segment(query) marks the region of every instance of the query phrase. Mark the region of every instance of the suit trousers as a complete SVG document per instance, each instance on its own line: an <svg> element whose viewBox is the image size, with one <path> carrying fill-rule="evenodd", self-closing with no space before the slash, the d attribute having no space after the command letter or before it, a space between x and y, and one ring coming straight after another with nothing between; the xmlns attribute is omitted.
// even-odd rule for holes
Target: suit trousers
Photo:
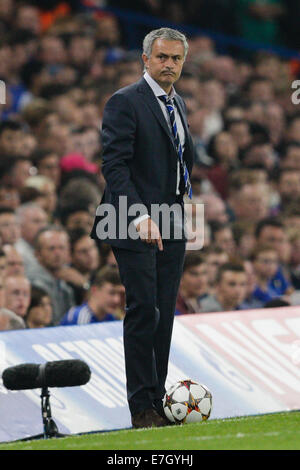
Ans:
<svg viewBox="0 0 300 470"><path fill-rule="evenodd" d="M165 383L167 375L170 348L177 294L182 273L186 241L163 241L163 251L159 251L157 245L148 245L149 249L145 252L138 252L121 248L112 247L119 269L121 280L125 287L126 297L126 310L123 329L125 362L127 382L127 395L130 412L134 415L148 408L156 407L158 412L162 412L162 400L165 393Z"/></svg>

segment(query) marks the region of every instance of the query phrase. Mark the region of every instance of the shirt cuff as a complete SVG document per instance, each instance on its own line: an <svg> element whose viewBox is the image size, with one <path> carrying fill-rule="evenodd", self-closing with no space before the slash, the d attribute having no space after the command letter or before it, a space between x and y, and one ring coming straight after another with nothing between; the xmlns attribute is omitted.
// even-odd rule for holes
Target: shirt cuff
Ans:
<svg viewBox="0 0 300 470"><path fill-rule="evenodd" d="M142 215L133 220L133 222L135 226L136 228L138 224L142 221L150 217L148 214L143 214L145 215Z"/></svg>

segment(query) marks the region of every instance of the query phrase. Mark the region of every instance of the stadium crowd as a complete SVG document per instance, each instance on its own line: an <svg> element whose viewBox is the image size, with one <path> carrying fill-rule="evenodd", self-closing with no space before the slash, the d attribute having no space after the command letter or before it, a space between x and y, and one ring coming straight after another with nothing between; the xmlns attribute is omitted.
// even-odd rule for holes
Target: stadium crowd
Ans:
<svg viewBox="0 0 300 470"><path fill-rule="evenodd" d="M105 182L101 172L101 119L106 101L118 89L137 81L143 73L140 50L127 50L121 26L115 16L109 13L83 13L75 2L42 2L50 8L41 10L36 2L9 0L0 0L0 79L6 83L6 102L0 108L0 330L79 324L123 319L125 310L125 298L115 258L109 246L104 244L99 248L89 236L97 206L103 193ZM186 101L190 130L194 140L196 160L191 178L193 191L192 204L203 203L205 208L205 233L203 249L195 251L188 244L175 314L181 314L237 310L286 305L300 305L300 118L299 105L292 101L292 84L300 70L299 63L262 52L244 58L220 54L213 40L203 35L189 37L189 52L182 75L174 88Z"/></svg>

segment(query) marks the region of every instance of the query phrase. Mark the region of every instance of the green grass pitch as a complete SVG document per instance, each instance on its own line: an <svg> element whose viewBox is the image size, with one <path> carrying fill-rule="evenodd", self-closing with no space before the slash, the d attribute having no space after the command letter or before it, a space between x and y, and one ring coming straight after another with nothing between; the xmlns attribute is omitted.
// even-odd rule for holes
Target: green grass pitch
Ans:
<svg viewBox="0 0 300 470"><path fill-rule="evenodd" d="M255 450L300 450L300 412L288 412L263 415L210 421L199 423L148 429L126 430L78 435L55 439L27 441L0 444L0 450Z"/></svg>

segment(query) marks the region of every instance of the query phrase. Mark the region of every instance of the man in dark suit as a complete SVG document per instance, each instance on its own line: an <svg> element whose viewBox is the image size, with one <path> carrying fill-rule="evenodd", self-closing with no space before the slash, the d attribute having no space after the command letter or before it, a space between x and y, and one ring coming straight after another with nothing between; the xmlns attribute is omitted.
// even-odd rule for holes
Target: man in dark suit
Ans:
<svg viewBox="0 0 300 470"><path fill-rule="evenodd" d="M168 425L163 411L162 400L164 396L176 299L183 266L186 240L184 227L183 196L186 192L191 197L190 175L193 163L193 144L189 133L184 102L175 92L173 84L180 76L188 48L185 36L178 31L167 28L151 31L144 39L142 56L146 72L140 81L116 92L107 103L104 111L102 132L103 150L103 160L102 169L107 185L101 202L97 209L94 226L91 237L111 244L119 267L121 279L126 291L126 313L124 321L124 343L128 401L134 428ZM158 206L170 209L168 216L162 211L160 216L155 217L153 208Z"/></svg>

